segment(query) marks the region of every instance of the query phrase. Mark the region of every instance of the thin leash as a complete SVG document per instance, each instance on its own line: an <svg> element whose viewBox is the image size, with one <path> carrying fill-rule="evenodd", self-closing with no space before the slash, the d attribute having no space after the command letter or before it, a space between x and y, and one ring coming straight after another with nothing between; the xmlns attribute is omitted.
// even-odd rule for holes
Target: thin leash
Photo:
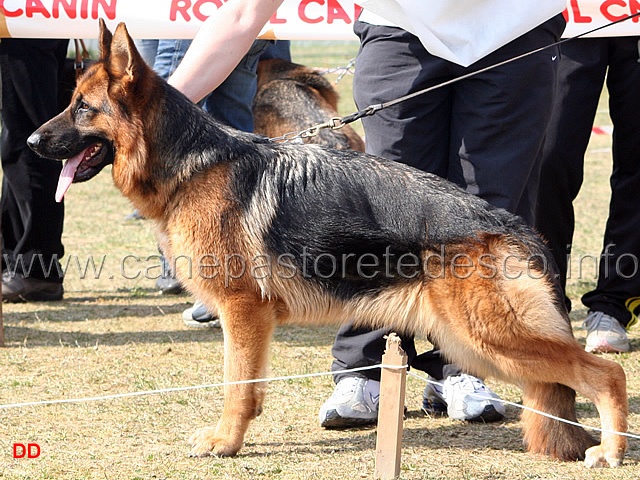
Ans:
<svg viewBox="0 0 640 480"><path fill-rule="evenodd" d="M370 105L365 108L346 116L340 117L332 117L326 122L318 124L298 132L289 132L279 137L269 138L273 142L284 142L301 141L305 138L317 136L321 130L326 129L337 130L351 123L364 117L373 115L381 110L432 91L469 78L493 69L510 63L551 48L555 47L625 21L640 16L640 12L636 13L593 29L582 33L539 48L477 70L401 97L382 103Z"/></svg>

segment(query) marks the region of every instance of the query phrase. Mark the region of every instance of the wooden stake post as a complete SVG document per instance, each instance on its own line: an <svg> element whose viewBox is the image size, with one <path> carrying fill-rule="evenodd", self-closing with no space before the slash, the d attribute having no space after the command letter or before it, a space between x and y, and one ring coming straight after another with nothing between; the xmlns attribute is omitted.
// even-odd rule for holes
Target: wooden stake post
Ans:
<svg viewBox="0 0 640 480"><path fill-rule="evenodd" d="M389 480L396 479L400 473L401 452L406 382L406 368L383 368L381 374L379 409L376 448L376 461L374 479ZM402 350L400 338L392 332L387 338L385 353L382 358L382 364L395 367L401 367L407 365L407 354Z"/></svg>

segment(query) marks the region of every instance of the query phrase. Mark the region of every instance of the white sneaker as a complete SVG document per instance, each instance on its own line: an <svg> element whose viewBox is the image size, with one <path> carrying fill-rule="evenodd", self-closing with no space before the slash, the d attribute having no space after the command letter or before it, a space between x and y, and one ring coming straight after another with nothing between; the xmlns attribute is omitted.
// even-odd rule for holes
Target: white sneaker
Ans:
<svg viewBox="0 0 640 480"><path fill-rule="evenodd" d="M322 406L319 413L320 425L325 428L347 428L377 423L380 389L380 382L361 377L351 376L342 378L336 386L332 395Z"/></svg>
<svg viewBox="0 0 640 480"><path fill-rule="evenodd" d="M583 324L587 331L586 345L585 350L592 353L615 353L626 352L630 350L630 343L625 329L618 320L611 316L599 311L590 311Z"/></svg>
<svg viewBox="0 0 640 480"><path fill-rule="evenodd" d="M185 325L194 328L221 328L221 324L217 316L209 311L201 301L197 300L192 307L185 310L182 315Z"/></svg>
<svg viewBox="0 0 640 480"><path fill-rule="evenodd" d="M439 414L446 412L450 418L460 420L489 422L501 420L505 413L505 408L498 395L493 392L479 379L467 374L447 376L441 383L433 382L426 385L423 395L423 411L427 414Z"/></svg>

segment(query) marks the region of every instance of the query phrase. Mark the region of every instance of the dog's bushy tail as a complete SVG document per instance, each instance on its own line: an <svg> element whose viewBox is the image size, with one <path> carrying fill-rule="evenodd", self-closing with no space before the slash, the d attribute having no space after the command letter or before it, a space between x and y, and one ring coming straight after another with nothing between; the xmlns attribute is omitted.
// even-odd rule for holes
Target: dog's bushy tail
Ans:
<svg viewBox="0 0 640 480"><path fill-rule="evenodd" d="M564 423L524 409L522 416L525 446L530 453L548 455L562 461L584 460L586 449L599 443L581 427ZM527 407L547 413L557 417L576 422L575 403L576 392L570 388L557 383L536 383L525 386L523 394L523 403Z"/></svg>

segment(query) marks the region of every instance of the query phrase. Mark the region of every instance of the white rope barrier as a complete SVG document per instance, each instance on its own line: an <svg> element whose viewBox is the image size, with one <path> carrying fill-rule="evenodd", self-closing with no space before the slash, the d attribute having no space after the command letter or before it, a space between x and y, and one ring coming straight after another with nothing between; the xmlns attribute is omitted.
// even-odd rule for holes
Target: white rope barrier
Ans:
<svg viewBox="0 0 640 480"><path fill-rule="evenodd" d="M61 404L82 403L124 398L159 394L213 388L223 387L227 385L236 385L258 383L264 383L276 381L283 381L297 379L309 378L370 370L380 368L405 368L408 366L384 366L379 364L375 365L362 367L331 372L325 372L274 377L258 379L253 379L230 382L225 382L182 387L173 387L162 389L150 390L107 395L103 396L87 397L68 399L48 400L17 403L0 405L0 410L33 406L40 406Z"/></svg>
<svg viewBox="0 0 640 480"><path fill-rule="evenodd" d="M0 410L38 406L82 403L143 396L223 387L229 385L236 385L258 383L265 383L317 377L358 372L380 368L395 369L405 369L407 365L397 366L377 364L375 365L328 372L321 372L245 380L230 382L224 382L192 386L178 387L115 394L100 396L25 402L0 405ZM516 403L499 398L491 397L477 393L468 394L479 399L488 399L538 414L557 421L595 431L620 435L630 438L640 440L640 435L624 432L616 432L578 423L559 417ZM425 382L441 386L441 383L422 376L409 371L409 375Z"/></svg>
<svg viewBox="0 0 640 480"><path fill-rule="evenodd" d="M498 401L506 405L509 405L520 409L529 411L545 417L571 425L603 433L608 433L615 434L635 439L640 439L640 435L637 435L625 432L619 432L586 425L549 414L545 412L528 407L521 404L508 401L498 397L498 398L473 392L467 394L476 398L494 401ZM442 383L427 378L409 371L408 374L413 377L435 385L442 387Z"/></svg>

